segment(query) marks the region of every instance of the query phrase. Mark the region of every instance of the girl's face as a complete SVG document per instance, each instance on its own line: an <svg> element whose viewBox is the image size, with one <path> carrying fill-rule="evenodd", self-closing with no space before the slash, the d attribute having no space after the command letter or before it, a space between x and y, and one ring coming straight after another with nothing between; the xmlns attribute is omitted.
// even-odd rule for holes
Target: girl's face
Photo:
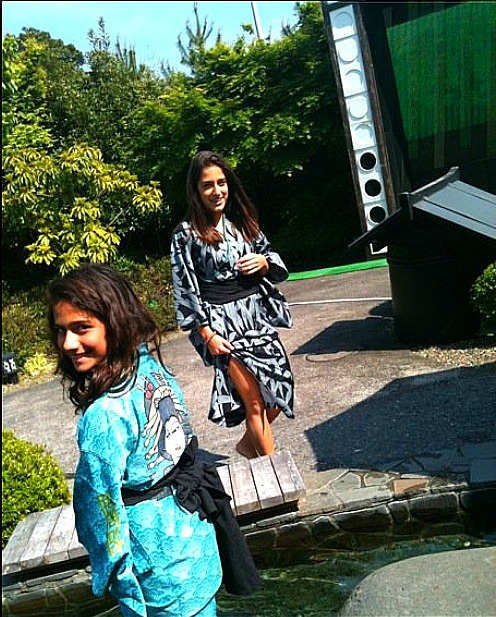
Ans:
<svg viewBox="0 0 496 617"><path fill-rule="evenodd" d="M212 165L203 169L198 184L198 190L203 205L206 210L212 212L215 218L219 219L223 211L227 204L229 192L227 180L222 169L218 166Z"/></svg>
<svg viewBox="0 0 496 617"><path fill-rule="evenodd" d="M73 363L76 371L80 373L87 373L106 360L107 354L106 328L103 322L93 315L76 308L70 303L66 301L61 301L53 306L54 321L57 332L57 344L59 348Z"/></svg>

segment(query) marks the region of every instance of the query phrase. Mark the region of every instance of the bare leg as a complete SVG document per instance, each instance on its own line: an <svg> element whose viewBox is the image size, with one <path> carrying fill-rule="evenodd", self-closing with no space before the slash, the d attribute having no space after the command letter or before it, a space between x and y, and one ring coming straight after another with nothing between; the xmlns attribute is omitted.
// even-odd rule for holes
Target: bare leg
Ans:
<svg viewBox="0 0 496 617"><path fill-rule="evenodd" d="M280 408L274 407L276 408L269 408L266 410L267 416L267 418L270 424L277 418L280 412Z"/></svg>
<svg viewBox="0 0 496 617"><path fill-rule="evenodd" d="M248 458L252 458L257 455L273 454L275 451L273 438L264 403L257 380L237 359L231 357L229 364L229 375L244 404L246 411L246 432L236 447L237 451Z"/></svg>
<svg viewBox="0 0 496 617"><path fill-rule="evenodd" d="M250 459L258 456L256 449L251 441L248 431L245 431L244 435L236 445L235 450L240 454L246 458ZM266 411L267 419L270 425L276 419L280 412L280 408L267 408Z"/></svg>

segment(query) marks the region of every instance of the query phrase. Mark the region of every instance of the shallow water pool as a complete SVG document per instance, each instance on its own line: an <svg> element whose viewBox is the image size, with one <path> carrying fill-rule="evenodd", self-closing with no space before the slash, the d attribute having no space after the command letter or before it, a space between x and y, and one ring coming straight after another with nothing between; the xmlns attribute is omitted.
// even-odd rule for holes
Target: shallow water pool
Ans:
<svg viewBox="0 0 496 617"><path fill-rule="evenodd" d="M466 535L442 536L427 539L399 542L369 551L331 551L316 553L310 562L283 568L272 568L259 571L263 581L262 588L256 593L246 598L231 596L221 591L218 595L219 617L331 617L337 614L357 584L369 574L388 564L412 557L436 553L449 550L462 550L491 546L496 543L496 535L486 534L480 537Z"/></svg>

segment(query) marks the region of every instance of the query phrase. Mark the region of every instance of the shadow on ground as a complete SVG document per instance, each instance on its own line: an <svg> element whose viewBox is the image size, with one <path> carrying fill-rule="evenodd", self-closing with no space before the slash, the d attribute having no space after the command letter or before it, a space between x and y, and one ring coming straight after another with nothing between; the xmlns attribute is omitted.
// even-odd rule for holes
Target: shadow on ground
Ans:
<svg viewBox="0 0 496 617"><path fill-rule="evenodd" d="M450 457L460 447L496 439L496 363L481 366L457 368L394 380L370 397L340 414L306 430L305 433L314 451L317 464L317 471L339 468L364 469L382 471L398 471L404 473L416 473L421 471L416 457L430 456L436 452L441 452L436 465L441 469L449 462L442 460L442 451L450 451Z"/></svg>
<svg viewBox="0 0 496 617"><path fill-rule="evenodd" d="M296 349L291 355L320 354L325 354L345 352L402 349L406 346L398 341L394 333L394 329L392 309L392 303L388 301L376 306L369 311L369 316L364 319L352 320L343 320L336 322Z"/></svg>

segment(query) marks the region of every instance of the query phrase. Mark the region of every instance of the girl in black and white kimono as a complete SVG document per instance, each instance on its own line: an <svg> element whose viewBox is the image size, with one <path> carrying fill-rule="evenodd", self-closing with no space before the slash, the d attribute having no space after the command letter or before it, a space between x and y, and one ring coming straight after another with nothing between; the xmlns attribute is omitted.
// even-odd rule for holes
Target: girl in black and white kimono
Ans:
<svg viewBox="0 0 496 617"><path fill-rule="evenodd" d="M248 458L274 453L274 442L270 424L282 410L287 417L293 418L293 376L288 358L275 327L291 327L292 321L286 300L274 285L285 280L289 274L279 255L273 251L266 237L259 228L256 210L246 195L238 178L219 154L203 150L195 156L190 166L187 181L188 220L181 223L174 231L171 248L172 275L176 316L180 328L190 332L189 338L207 366L213 366L215 373L210 405L209 419L221 426L235 426L246 420L246 431L236 447L237 452Z"/></svg>

